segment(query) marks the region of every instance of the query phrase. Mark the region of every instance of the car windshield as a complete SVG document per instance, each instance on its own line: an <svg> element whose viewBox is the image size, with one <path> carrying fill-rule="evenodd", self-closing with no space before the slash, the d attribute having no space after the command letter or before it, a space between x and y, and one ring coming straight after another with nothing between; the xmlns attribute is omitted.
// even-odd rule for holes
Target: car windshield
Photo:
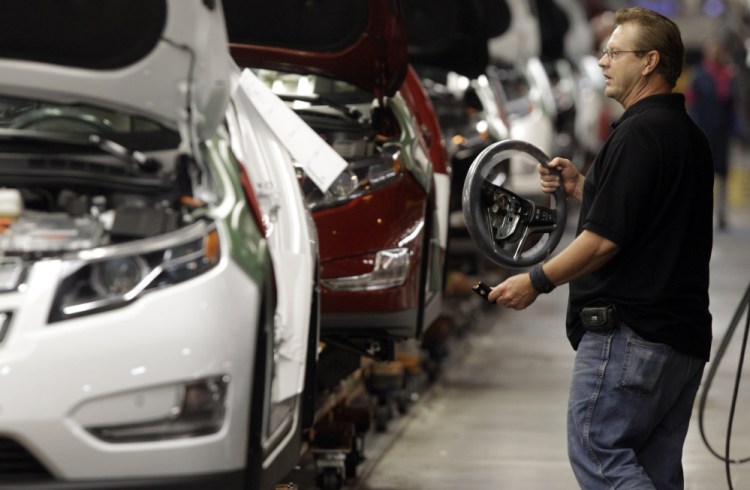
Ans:
<svg viewBox="0 0 750 490"><path fill-rule="evenodd" d="M87 105L65 105L38 100L14 97L0 96L0 129L8 129L32 132L36 131L48 133L81 134L95 134L118 143L133 150L152 150L174 148L180 143L178 134L153 121L141 117Z"/></svg>

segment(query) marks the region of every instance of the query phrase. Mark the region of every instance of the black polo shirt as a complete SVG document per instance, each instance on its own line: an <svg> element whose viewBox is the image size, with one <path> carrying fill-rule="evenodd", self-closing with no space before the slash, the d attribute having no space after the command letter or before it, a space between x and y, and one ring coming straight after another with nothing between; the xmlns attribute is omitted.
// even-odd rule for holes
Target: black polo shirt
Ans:
<svg viewBox="0 0 750 490"><path fill-rule="evenodd" d="M711 152L705 135L686 113L683 94L662 94L645 98L632 105L613 126L613 130L586 176L577 234L588 229L618 244L621 251L599 270L570 283L567 323L567 333L573 347L577 347L583 333L578 315L586 304L615 304L621 320L646 339L667 344L684 353L708 360L712 338L708 291L709 281L709 263L712 246L713 169Z"/></svg>

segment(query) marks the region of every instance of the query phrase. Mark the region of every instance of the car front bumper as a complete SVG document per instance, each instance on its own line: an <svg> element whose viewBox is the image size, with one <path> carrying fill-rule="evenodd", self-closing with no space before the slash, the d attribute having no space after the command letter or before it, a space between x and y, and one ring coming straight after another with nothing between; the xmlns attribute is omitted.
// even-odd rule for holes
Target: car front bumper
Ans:
<svg viewBox="0 0 750 490"><path fill-rule="evenodd" d="M50 324L47 320L62 265L56 260L36 262L30 270L24 289L0 295L0 311L12 312L12 322L0 348L0 437L22 446L48 475L47 489L55 482L65 488L66 482L77 482L75 488L85 488L86 482L119 480L121 489L124 480L146 480L230 473L241 470L245 464L252 372L261 290L231 259L189 281L150 293L123 308ZM184 385L206 378L219 378L227 381L223 419L217 432L199 436L122 442L104 441L89 430L93 426L115 427L173 416L176 403L169 393L179 394ZM14 478L13 474L0 474L0 482Z"/></svg>
<svg viewBox="0 0 750 490"><path fill-rule="evenodd" d="M323 286L321 297L321 321L322 333L332 329L350 329L356 333L371 329L381 330L388 335L411 338L416 334L420 297L420 273L424 252L425 215L427 211L427 196L417 182L410 177L401 180L398 184L364 196L341 207L328 209L314 214L321 243L321 281L323 285L365 277L375 271L378 253L403 256L408 260L408 264L391 261L402 272L403 282L383 288L373 288L371 283L363 280L359 289L350 287L338 290Z"/></svg>

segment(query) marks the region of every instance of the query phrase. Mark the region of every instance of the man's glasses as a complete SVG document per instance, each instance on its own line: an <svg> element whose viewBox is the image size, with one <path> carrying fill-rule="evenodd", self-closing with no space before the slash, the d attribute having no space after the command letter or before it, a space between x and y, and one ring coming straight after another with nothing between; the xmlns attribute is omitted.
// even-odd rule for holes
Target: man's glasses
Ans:
<svg viewBox="0 0 750 490"><path fill-rule="evenodd" d="M644 53L647 51L641 50L612 50L605 47L602 51L602 55L606 55L610 60L614 60L618 58L620 54L629 53Z"/></svg>

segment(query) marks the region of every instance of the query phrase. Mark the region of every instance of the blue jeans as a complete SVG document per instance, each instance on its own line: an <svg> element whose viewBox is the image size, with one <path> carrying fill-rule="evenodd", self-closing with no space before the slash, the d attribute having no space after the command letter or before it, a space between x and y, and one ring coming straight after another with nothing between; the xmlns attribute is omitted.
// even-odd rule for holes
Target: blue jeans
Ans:
<svg viewBox="0 0 750 490"><path fill-rule="evenodd" d="M677 352L668 345L646 341L621 322L619 328L599 333L586 332L577 348L568 406L568 454L575 475L581 488L587 490L609 489L626 490L683 490L682 452L694 402L706 361Z"/></svg>

